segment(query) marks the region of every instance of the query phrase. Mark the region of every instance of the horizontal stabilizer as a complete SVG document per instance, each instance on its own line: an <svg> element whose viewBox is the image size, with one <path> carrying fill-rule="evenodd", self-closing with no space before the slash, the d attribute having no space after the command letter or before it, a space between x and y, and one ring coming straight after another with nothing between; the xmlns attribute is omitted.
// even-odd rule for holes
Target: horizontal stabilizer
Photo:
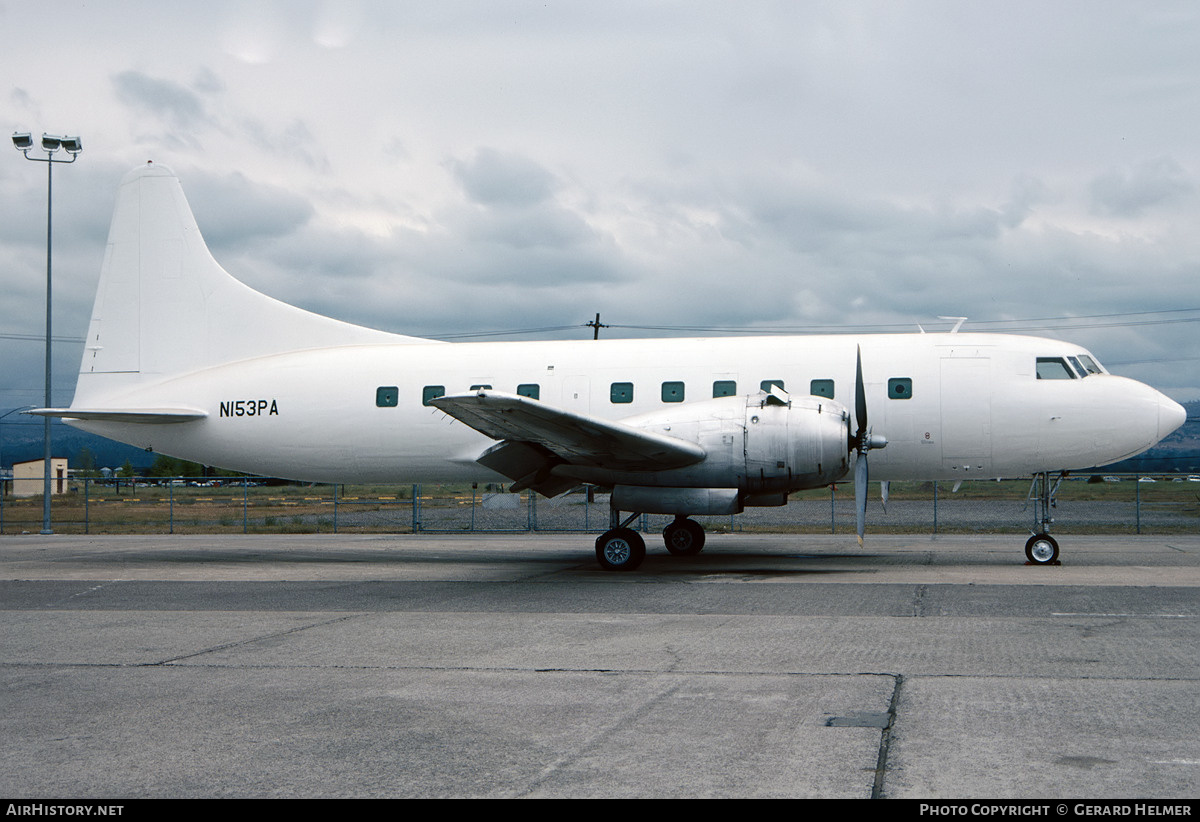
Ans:
<svg viewBox="0 0 1200 822"><path fill-rule="evenodd" d="M43 408L29 410L22 413L36 416L62 418L69 420L81 420L143 424L169 424L195 421L209 416L206 411L188 408L146 408L124 409L114 408L104 409L70 408L60 409Z"/></svg>

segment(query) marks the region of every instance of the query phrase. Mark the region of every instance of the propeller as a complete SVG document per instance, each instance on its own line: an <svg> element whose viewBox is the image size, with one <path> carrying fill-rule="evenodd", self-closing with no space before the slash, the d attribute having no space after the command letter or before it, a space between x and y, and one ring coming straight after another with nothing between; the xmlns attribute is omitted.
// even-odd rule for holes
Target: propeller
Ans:
<svg viewBox="0 0 1200 822"><path fill-rule="evenodd" d="M855 476L856 527L859 546L863 544L869 474L867 454L869 450L886 447L887 442L886 438L874 436L870 433L862 369L861 346L858 346L856 356L855 401L856 433L849 438L849 449L856 452Z"/></svg>

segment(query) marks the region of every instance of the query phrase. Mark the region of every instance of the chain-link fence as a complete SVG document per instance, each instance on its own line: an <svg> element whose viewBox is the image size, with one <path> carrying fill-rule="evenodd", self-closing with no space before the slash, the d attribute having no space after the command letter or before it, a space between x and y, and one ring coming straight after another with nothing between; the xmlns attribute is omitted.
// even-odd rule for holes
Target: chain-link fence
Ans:
<svg viewBox="0 0 1200 822"><path fill-rule="evenodd" d="M552 499L506 492L498 486L444 485L370 486L288 484L259 478L158 480L127 478L119 480L71 480L65 493L52 496L51 525L56 533L327 533L602 532L609 527L608 495L583 489ZM1029 479L951 483L891 482L885 507L879 482L870 487L867 530L877 533L993 533L1038 531ZM1094 475L1067 478L1059 487L1052 530L1065 533L1175 533L1200 531L1200 476ZM855 523L852 483L794 494L786 507L752 508L737 516L696 517L710 532L751 532L853 533ZM42 496L19 498L0 494L0 534L36 533L42 529ZM647 514L633 524L646 532L658 532L671 518Z"/></svg>

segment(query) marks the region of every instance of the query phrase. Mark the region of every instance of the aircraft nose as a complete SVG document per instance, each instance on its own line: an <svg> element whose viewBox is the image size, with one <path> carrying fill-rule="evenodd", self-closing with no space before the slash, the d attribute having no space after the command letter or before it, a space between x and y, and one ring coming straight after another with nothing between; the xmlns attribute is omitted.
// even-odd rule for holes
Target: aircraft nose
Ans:
<svg viewBox="0 0 1200 822"><path fill-rule="evenodd" d="M1164 395L1160 394L1159 399L1158 428L1158 438L1161 440L1180 427L1186 419L1186 411L1183 406Z"/></svg>

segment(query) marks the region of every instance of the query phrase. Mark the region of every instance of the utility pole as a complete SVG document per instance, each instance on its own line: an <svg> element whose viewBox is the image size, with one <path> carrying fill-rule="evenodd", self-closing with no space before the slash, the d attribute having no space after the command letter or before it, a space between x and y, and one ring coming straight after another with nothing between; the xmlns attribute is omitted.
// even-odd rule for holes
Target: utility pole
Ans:
<svg viewBox="0 0 1200 822"><path fill-rule="evenodd" d="M600 314L596 313L594 320L584 324L587 327L592 327L594 330L593 340L598 340L599 333L599 329L609 327L608 325L602 324L600 322Z"/></svg>

